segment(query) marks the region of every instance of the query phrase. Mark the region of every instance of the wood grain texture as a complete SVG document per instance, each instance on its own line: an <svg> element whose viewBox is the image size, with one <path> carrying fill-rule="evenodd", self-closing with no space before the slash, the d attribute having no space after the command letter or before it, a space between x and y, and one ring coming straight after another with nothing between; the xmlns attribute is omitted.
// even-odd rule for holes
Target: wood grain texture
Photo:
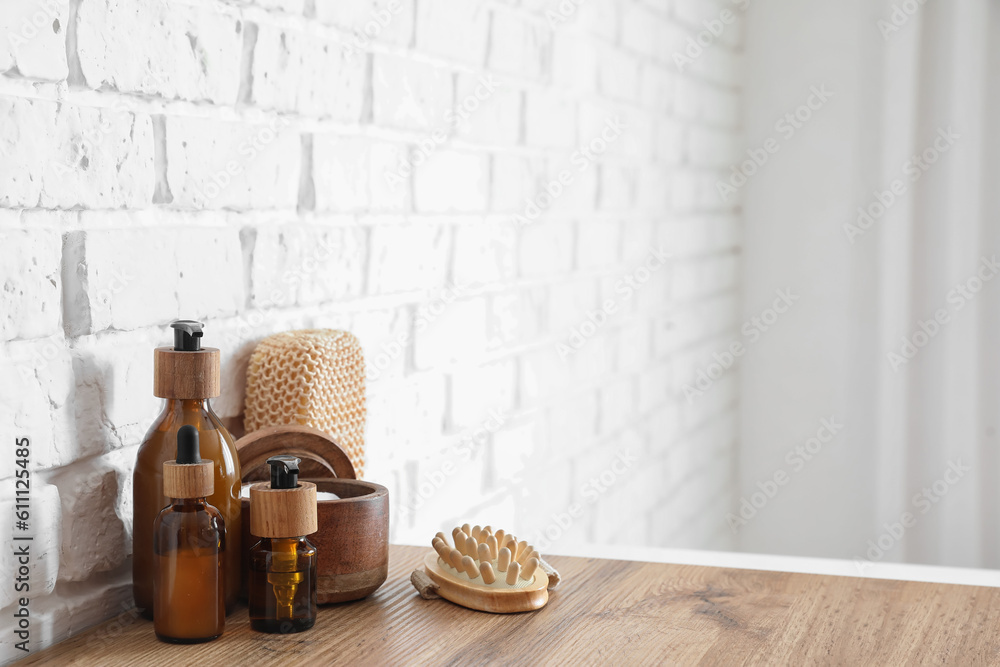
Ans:
<svg viewBox="0 0 1000 667"><path fill-rule="evenodd" d="M309 538L317 548L317 591L319 604L323 604L356 600L371 594L387 580L389 566L389 497L387 487L362 480L315 480L317 490L335 493L341 499L318 501L319 530Z"/></svg>
<svg viewBox="0 0 1000 667"><path fill-rule="evenodd" d="M220 351L215 348L204 348L198 351L177 351L170 347L154 348L154 395L160 398L175 399L202 399L218 397L221 393Z"/></svg>
<svg viewBox="0 0 1000 667"><path fill-rule="evenodd" d="M279 489L271 488L270 482L259 482L250 486L250 533L257 538L284 538L301 537L313 534L318 530L317 513L317 493L315 484L305 481L299 481L297 488Z"/></svg>
<svg viewBox="0 0 1000 667"><path fill-rule="evenodd" d="M806 665L997 664L1000 660L1000 589L906 582L559 557L549 559L563 576L563 583L542 610L524 614L498 615L471 611L443 600L422 600L410 584L409 574L422 564L427 547L391 547L390 581L372 596L358 602L320 608L315 629L288 637L250 632L245 608L229 616L224 637L205 645L173 646L156 641L151 623L126 614L27 659L23 664L56 664L167 667L196 664L519 664L544 665L611 664Z"/></svg>
<svg viewBox="0 0 1000 667"><path fill-rule="evenodd" d="M164 496L168 498L183 499L197 498L210 496L214 491L214 465L212 461L204 461L200 463L182 464L167 460L164 464L163 475L163 484Z"/></svg>

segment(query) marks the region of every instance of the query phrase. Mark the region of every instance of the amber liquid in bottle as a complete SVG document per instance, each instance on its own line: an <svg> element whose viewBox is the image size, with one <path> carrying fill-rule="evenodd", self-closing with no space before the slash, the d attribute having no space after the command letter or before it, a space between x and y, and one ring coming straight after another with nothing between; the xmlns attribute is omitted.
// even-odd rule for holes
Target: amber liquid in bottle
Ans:
<svg viewBox="0 0 1000 667"><path fill-rule="evenodd" d="M134 595L137 607L148 615L154 612L154 574L153 521L170 500L163 495L163 463L174 458L178 430L184 425L192 425L199 430L202 458L215 461L215 491L208 498L209 504L215 507L230 530L224 552L223 581L226 610L233 611L239 594L241 573L241 507L240 500L241 478L234 440L205 399L167 399L164 410L151 427L138 451L134 479L145 481L133 484L133 569Z"/></svg>
<svg viewBox="0 0 1000 667"><path fill-rule="evenodd" d="M291 633L303 631L313 627L316 617L317 604L316 575L316 548L304 537L294 538L264 538L253 547L250 554L249 593L249 614L252 629L270 633Z"/></svg>
<svg viewBox="0 0 1000 667"><path fill-rule="evenodd" d="M157 637L164 641L175 643L196 643L215 639L223 633L225 625L223 561L227 552L225 522L220 513L203 498L170 500L172 504L160 512L153 525L154 547L154 627Z"/></svg>

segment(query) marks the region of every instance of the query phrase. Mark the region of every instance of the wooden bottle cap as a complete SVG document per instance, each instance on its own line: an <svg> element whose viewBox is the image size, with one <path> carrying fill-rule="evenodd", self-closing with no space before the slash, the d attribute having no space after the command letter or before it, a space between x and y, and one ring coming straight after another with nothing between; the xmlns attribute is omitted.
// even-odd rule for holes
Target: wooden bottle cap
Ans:
<svg viewBox="0 0 1000 667"><path fill-rule="evenodd" d="M286 538L301 537L314 533L318 530L317 515L317 497L315 484L307 482L299 482L297 488L287 489L272 489L269 482L261 482L250 486L250 531L252 535L263 538Z"/></svg>
<svg viewBox="0 0 1000 667"><path fill-rule="evenodd" d="M203 461L199 463L179 464L174 461L165 461L163 471L163 489L165 497L182 499L197 498L210 496L214 491L214 465L212 461Z"/></svg>
<svg viewBox="0 0 1000 667"><path fill-rule="evenodd" d="M195 351L178 351L171 347L154 348L154 395L159 398L176 399L202 399L218 397L221 393L220 366L221 358L220 351L215 348L205 348Z"/></svg>

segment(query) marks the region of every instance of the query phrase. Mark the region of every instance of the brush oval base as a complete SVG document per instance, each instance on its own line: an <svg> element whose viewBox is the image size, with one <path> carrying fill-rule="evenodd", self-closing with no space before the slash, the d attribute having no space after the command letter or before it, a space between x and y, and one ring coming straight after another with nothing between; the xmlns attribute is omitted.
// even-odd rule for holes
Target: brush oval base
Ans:
<svg viewBox="0 0 1000 667"><path fill-rule="evenodd" d="M432 551L425 556L424 566L426 572L438 587L437 594L441 597L461 606L480 611L492 613L515 613L538 610L548 602L548 578L541 570L537 571L532 583L522 588L513 589L500 589L457 579L454 570L447 571L441 566L437 552Z"/></svg>

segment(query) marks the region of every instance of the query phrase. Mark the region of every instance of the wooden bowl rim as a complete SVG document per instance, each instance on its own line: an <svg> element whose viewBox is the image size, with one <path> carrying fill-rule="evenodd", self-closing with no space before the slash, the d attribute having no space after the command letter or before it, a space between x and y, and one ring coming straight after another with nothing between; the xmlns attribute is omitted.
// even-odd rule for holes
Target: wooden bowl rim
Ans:
<svg viewBox="0 0 1000 667"><path fill-rule="evenodd" d="M301 480L315 484L318 492L323 492L322 486L326 484L339 484L362 487L371 490L365 494L332 500L328 499L316 501L318 505L357 502L388 501L388 489L383 485L365 480L361 480L334 478L326 479L309 478ZM249 498L241 497L241 503L249 504Z"/></svg>
<svg viewBox="0 0 1000 667"><path fill-rule="evenodd" d="M369 488L371 492L361 495L344 498L342 497L336 500L317 500L318 504L334 504L348 502L368 502L384 498L387 500L388 496L388 489L382 485L364 480L335 478L331 479L317 479L311 478L306 480L316 484L318 491L323 491L322 486L326 484L342 484L348 486L355 486Z"/></svg>

